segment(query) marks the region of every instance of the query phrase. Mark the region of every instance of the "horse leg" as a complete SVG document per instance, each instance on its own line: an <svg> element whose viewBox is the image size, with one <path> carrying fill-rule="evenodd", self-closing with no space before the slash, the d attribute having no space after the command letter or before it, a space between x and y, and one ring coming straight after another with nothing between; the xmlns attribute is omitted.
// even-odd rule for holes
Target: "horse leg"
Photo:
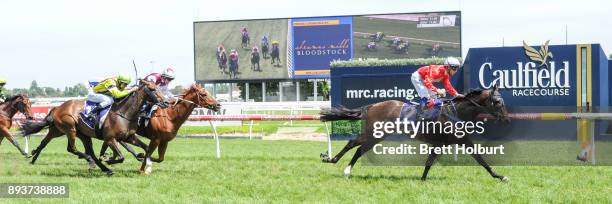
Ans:
<svg viewBox="0 0 612 204"><path fill-rule="evenodd" d="M128 144L128 143L121 141L119 141L119 144L125 148L128 152L138 159L139 159L139 156L137 152L136 154L136 151L129 145Z"/></svg>
<svg viewBox="0 0 612 204"><path fill-rule="evenodd" d="M482 155L478 154L471 154L472 157L482 166L483 166L492 177L499 179L502 181L508 181L509 179L508 177L496 174L488 164L482 157ZM474 145L472 141L468 139L467 139L465 143L463 143L467 146L472 146Z"/></svg>
<svg viewBox="0 0 612 204"><path fill-rule="evenodd" d="M344 176L348 178L350 175L352 169L355 164L360 157L365 153L371 149L376 142L370 141L370 143L367 143L367 142L363 144L358 148L353 157L344 171Z"/></svg>
<svg viewBox="0 0 612 204"><path fill-rule="evenodd" d="M160 143L159 139L154 139L152 140L151 140L146 152L145 157L145 159L142 164L140 170L140 172L145 174L148 175L152 172L152 165L151 156L153 153L157 148Z"/></svg>
<svg viewBox="0 0 612 204"><path fill-rule="evenodd" d="M19 150L21 154L27 158L29 158L29 156L27 152L26 152L22 149L16 139L15 141L14 139L7 128L6 127L2 127L1 129L0 127L0 135L5 138L10 142Z"/></svg>
<svg viewBox="0 0 612 204"><path fill-rule="evenodd" d="M342 156L347 152L353 148L359 145L361 145L361 142L357 138L349 140L349 141L345 146L334 158L330 158L329 155L328 155L324 153L321 154L322 161L325 163L337 163Z"/></svg>
<svg viewBox="0 0 612 204"><path fill-rule="evenodd" d="M148 145L136 137L134 137L132 143L131 144L135 145L141 148L146 152L147 148L148 150ZM144 161L145 155L144 153L138 153L136 156L137 160L141 162Z"/></svg>
<svg viewBox="0 0 612 204"><path fill-rule="evenodd" d="M160 163L164 161L165 153L166 150L168 145L168 141L165 141L160 143L158 149L158 158L151 158L151 160L155 162Z"/></svg>
<svg viewBox="0 0 612 204"><path fill-rule="evenodd" d="M110 165L118 163L122 163L124 161L124 157L118 147L117 143L118 143L116 139L112 138L106 142L109 146L113 152L113 157L105 162Z"/></svg>
<svg viewBox="0 0 612 204"><path fill-rule="evenodd" d="M50 127L47 134L43 140L41 142L38 147L33 150L32 153L33 158L32 159L30 163L34 165L36 161L42 151L51 140L56 137L63 135L63 133L58 130L58 129L54 127Z"/></svg>
<svg viewBox="0 0 612 204"><path fill-rule="evenodd" d="M83 144L85 148L86 153L89 158L89 159L93 160L98 167L109 176L113 176L113 172L109 169L96 157L94 152L91 138L87 136L79 136L79 137Z"/></svg>
<svg viewBox="0 0 612 204"><path fill-rule="evenodd" d="M434 162L438 155L439 154L434 153L430 153L428 156L428 158L425 164L425 168L421 178L422 181L425 181L427 177L429 171ZM436 147L438 147L437 145Z"/></svg>
<svg viewBox="0 0 612 204"><path fill-rule="evenodd" d="M482 157L480 154L472 154L471 156L482 166L487 170L492 177L499 179L502 181L508 181L509 179L508 177L496 174L488 164Z"/></svg>
<svg viewBox="0 0 612 204"><path fill-rule="evenodd" d="M87 160L89 164L89 168L92 169L94 169L96 165L95 161L91 156L84 153L78 151L75 145L75 141L77 136L77 134L75 130L73 130L67 133L68 139L67 151L77 156L78 156L78 158ZM86 146L87 145L83 142L84 146ZM82 138L81 141L83 141L84 140Z"/></svg>
<svg viewBox="0 0 612 204"><path fill-rule="evenodd" d="M106 155L106 151L108 148L108 144L105 142L103 142L101 148L99 155L100 155L99 159L102 160L106 158L105 153Z"/></svg>

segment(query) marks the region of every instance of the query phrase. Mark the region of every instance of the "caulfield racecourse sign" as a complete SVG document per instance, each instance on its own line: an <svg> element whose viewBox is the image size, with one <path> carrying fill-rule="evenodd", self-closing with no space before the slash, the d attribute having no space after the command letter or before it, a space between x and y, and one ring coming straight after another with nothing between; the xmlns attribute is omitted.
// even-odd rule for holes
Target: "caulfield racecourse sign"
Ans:
<svg viewBox="0 0 612 204"><path fill-rule="evenodd" d="M526 62L522 61L516 62L515 66L511 68L495 68L494 62L486 62L481 65L478 73L480 86L484 88L488 88L496 84L503 89L510 89L513 96L523 96L527 97L538 96L566 96L570 95L569 90L570 86L569 73L569 69L570 65L569 61L561 61L559 66L557 62L547 59L553 58L553 54L548 51L548 40L538 51L524 42L525 55L528 56L531 61Z"/></svg>
<svg viewBox="0 0 612 204"><path fill-rule="evenodd" d="M537 49L528 45L524 41L522 47L484 48L476 48L470 49L466 61L466 66L469 71L469 82L468 86L472 88L489 88L496 84L501 88L502 94L505 99L510 98L514 105L549 105L553 102L558 105L576 105L576 46L549 46L547 41Z"/></svg>

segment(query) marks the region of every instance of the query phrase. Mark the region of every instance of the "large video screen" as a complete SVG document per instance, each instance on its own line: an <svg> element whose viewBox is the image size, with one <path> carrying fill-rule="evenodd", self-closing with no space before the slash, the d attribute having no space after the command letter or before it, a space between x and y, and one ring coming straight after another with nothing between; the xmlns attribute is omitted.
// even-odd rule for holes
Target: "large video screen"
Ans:
<svg viewBox="0 0 612 204"><path fill-rule="evenodd" d="M369 58L388 59L418 58L454 56L461 56L461 12L430 12L423 13L389 14L324 17L226 21L194 22L194 50L195 80L202 82L222 82L285 79L329 78L329 62L336 60L365 59Z"/></svg>

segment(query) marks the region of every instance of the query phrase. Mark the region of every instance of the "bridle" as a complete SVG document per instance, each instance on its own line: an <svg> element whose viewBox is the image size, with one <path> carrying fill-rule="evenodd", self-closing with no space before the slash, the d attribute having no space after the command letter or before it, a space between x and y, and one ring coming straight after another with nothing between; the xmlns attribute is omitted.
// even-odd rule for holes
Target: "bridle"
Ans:
<svg viewBox="0 0 612 204"><path fill-rule="evenodd" d="M176 101L174 105L176 105L177 102L178 104L178 100L184 101L191 104L195 105L197 107L201 107L209 109L214 109L215 107L214 105L207 103L207 105L205 106L203 106L195 102L182 98L179 97L177 101ZM196 101L201 101L201 99L207 97L202 95L199 90L198 92L197 90L196 95Z"/></svg>
<svg viewBox="0 0 612 204"><path fill-rule="evenodd" d="M10 102L10 105L8 105L11 111L20 112L24 114L27 120L29 120L33 119L33 116L29 114L26 110L25 103L26 103L24 98L21 98L21 103L18 102L20 101L15 100ZM4 115L4 116L9 117L8 115Z"/></svg>

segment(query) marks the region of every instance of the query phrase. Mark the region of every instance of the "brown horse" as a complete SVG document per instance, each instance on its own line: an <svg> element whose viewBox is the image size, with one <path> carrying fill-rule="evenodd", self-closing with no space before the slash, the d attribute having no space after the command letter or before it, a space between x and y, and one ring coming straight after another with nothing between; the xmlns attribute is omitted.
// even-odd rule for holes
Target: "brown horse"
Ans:
<svg viewBox="0 0 612 204"><path fill-rule="evenodd" d="M31 103L28 97L20 94L9 98L5 102L0 104L0 145L4 138L5 138L13 144L21 153L25 158L29 157L28 153L22 149L18 143L13 137L8 130L12 127L12 118L17 112L21 112L25 115L27 120L33 119L31 107Z"/></svg>
<svg viewBox="0 0 612 204"><path fill-rule="evenodd" d="M139 127L137 134L150 139L150 143L146 149L145 159L141 167L140 171L146 174L150 174L152 170L152 161L154 162L161 163L164 159L166 150L169 142L175 138L178 130L187 119L196 107L202 107L217 111L221 108L221 106L208 91L199 85L193 84L183 95L183 97L178 99L176 103L165 109L157 109L153 114L148 125L145 127ZM153 158L151 157L157 147L158 158ZM107 146L103 144L100 155L104 154Z"/></svg>
<svg viewBox="0 0 612 204"><path fill-rule="evenodd" d="M76 155L88 161L91 169L96 165L109 176L113 174L94 154L91 138L97 138L102 140L111 147L114 153L122 155L117 146L117 140L127 140L129 136L134 134L137 128L136 120L141 106L145 101L149 101L164 107L162 94L156 90L156 85L141 79L138 90L113 105L101 128L103 134L97 135L95 130L88 127L80 120L79 114L84 108L84 100L70 100L51 110L43 122L31 123L26 123L22 128L25 135L27 135L38 132L46 127L50 127L47 135L33 153L36 159L41 151L48 143L52 139L64 135L68 135L68 152ZM85 153L80 152L76 149L75 142L76 136L84 143ZM121 162L119 161L109 161L109 164Z"/></svg>
<svg viewBox="0 0 612 204"><path fill-rule="evenodd" d="M394 121L400 117L400 112L404 103L403 101L390 100L354 109L338 108L322 111L321 121L349 120L365 120L363 128L359 137L351 140L347 144L335 157L331 158L325 153L321 154L322 161L326 163L336 163L346 152L355 147L359 146L348 166L344 170L345 176L349 176L352 168L360 157L367 152L372 149L374 145L382 141L387 135L377 139L373 135L373 128L374 122L381 121ZM473 121L477 119L478 115L483 113L490 114L503 122L509 122L509 118L502 98L497 89L496 85L492 89L472 91L463 98L455 98L449 101L448 104L453 103L455 108L445 108L451 105L442 107L442 112L438 120L443 122L448 121ZM466 144L466 146L474 146L469 134L459 139L452 134L422 134L418 133L416 137L417 140L423 141L437 147L450 144ZM505 181L509 179L505 176L497 175L478 153L471 156L490 173L493 177ZM428 172L438 154L430 154L425 164L425 169L421 178L422 180L426 180Z"/></svg>

